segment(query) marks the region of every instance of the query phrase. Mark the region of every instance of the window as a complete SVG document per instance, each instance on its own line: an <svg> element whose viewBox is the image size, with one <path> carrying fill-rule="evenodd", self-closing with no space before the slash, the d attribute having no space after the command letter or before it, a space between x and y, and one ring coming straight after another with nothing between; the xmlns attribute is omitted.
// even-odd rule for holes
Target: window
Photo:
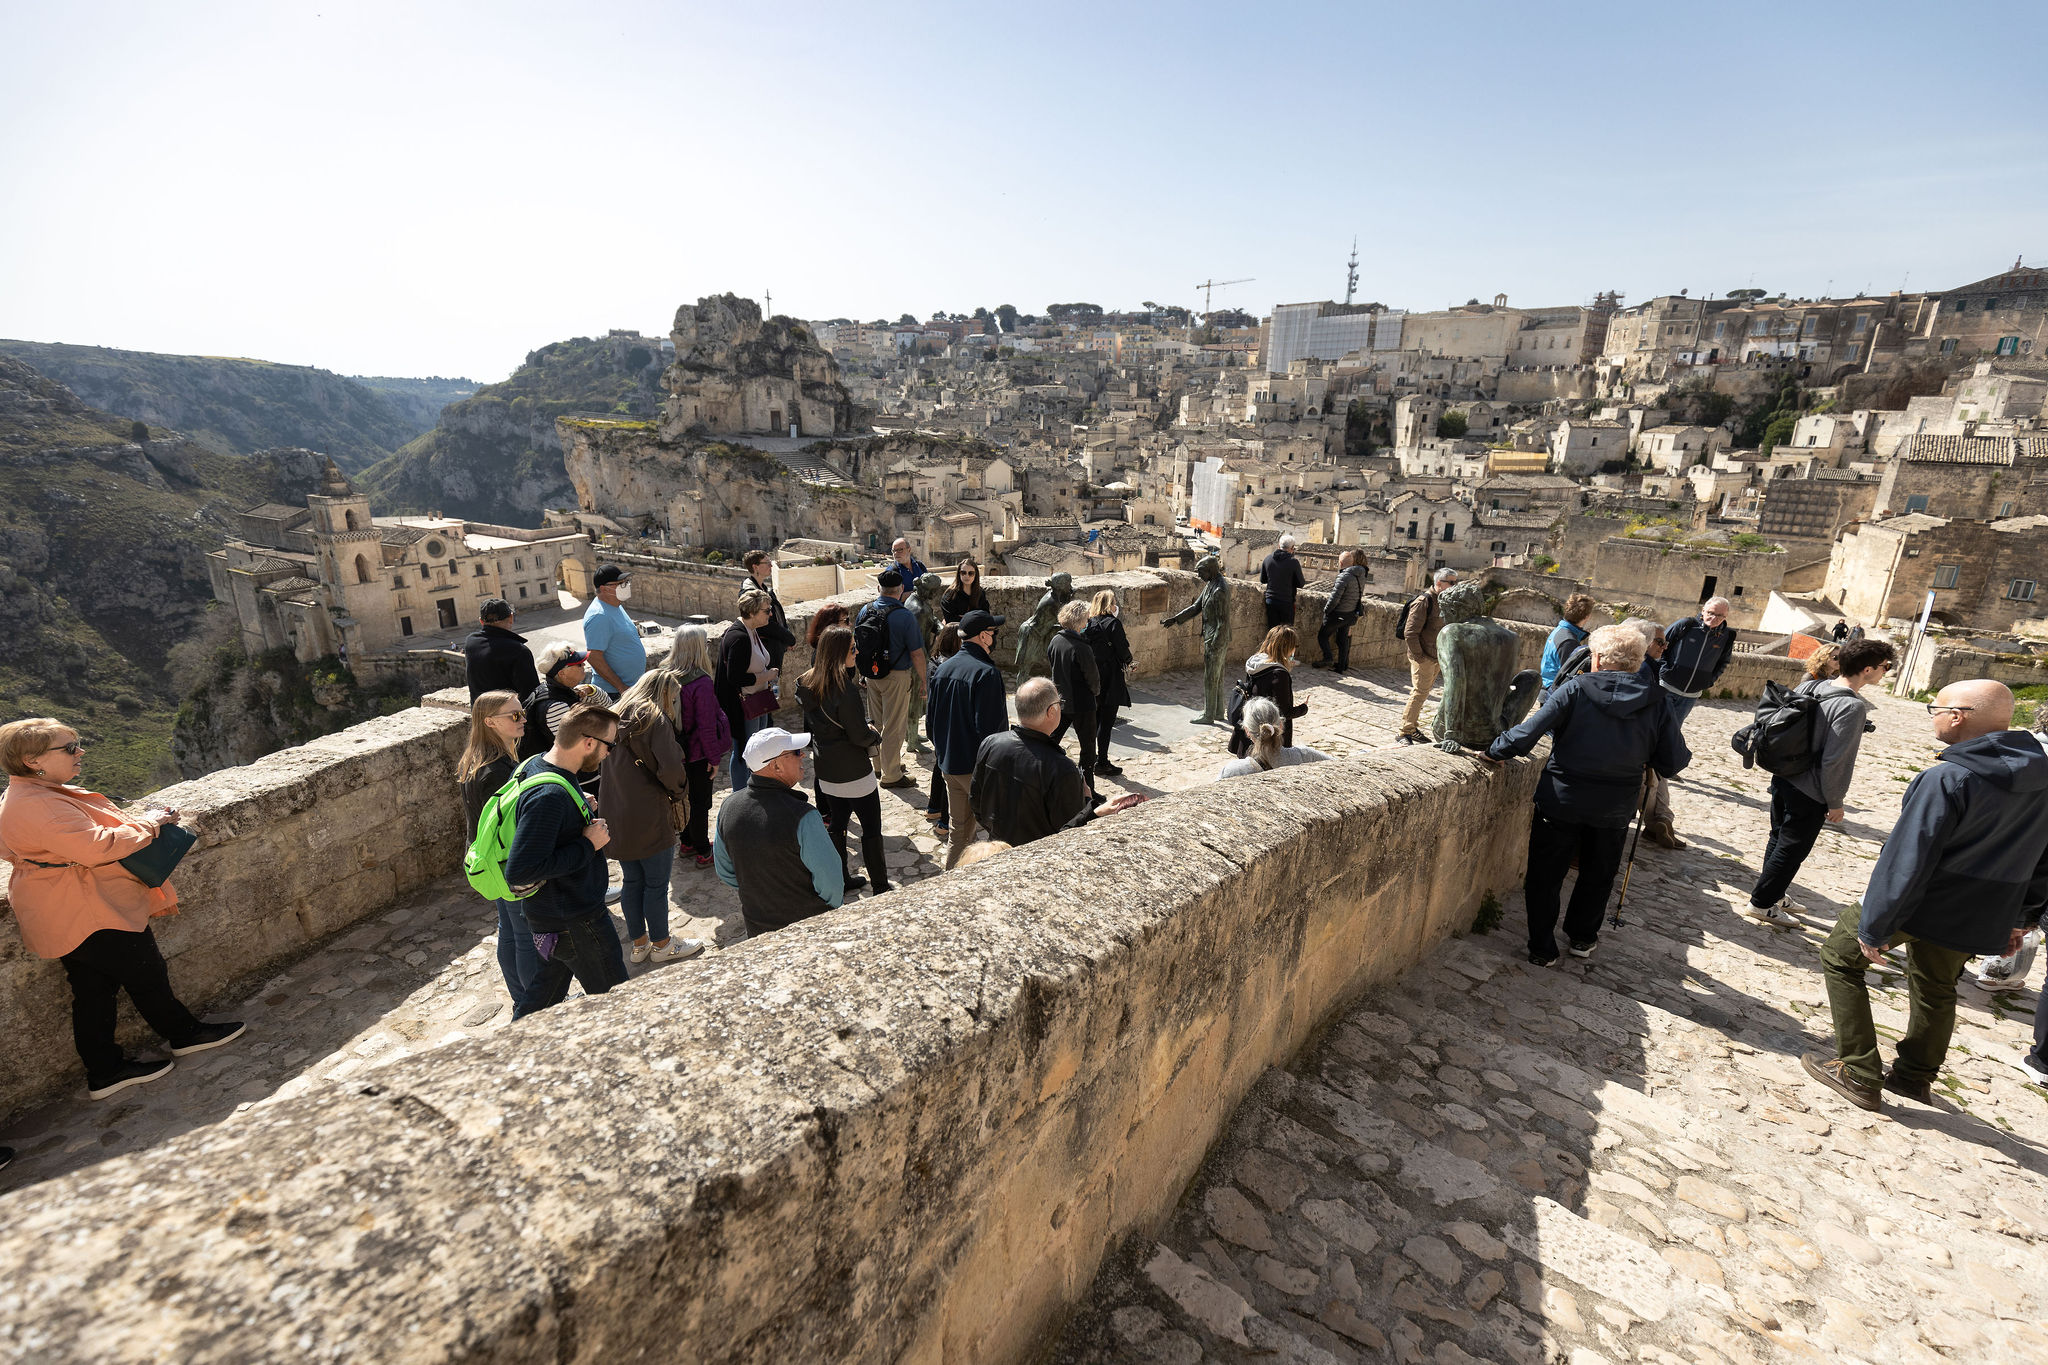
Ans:
<svg viewBox="0 0 2048 1365"><path fill-rule="evenodd" d="M409 616L401 616L399 622L402 636L410 637L414 633L412 621Z"/></svg>
<svg viewBox="0 0 2048 1365"><path fill-rule="evenodd" d="M1726 325L1725 321L1717 321L1714 330L1713 336L1715 340L1720 340L1724 338Z"/></svg>
<svg viewBox="0 0 2048 1365"><path fill-rule="evenodd" d="M474 576L478 578L483 578L486 574L485 566L481 562L474 564Z"/></svg>
<svg viewBox="0 0 2048 1365"><path fill-rule="evenodd" d="M1906 508L1907 513L1925 512L1929 504L1929 495L1913 495L1907 498Z"/></svg>
<svg viewBox="0 0 2048 1365"><path fill-rule="evenodd" d="M1815 335L1817 327L1817 315L1808 315L1803 321L1801 332L1803 336L1810 337Z"/></svg>
<svg viewBox="0 0 2048 1365"><path fill-rule="evenodd" d="M371 567L366 556L359 554L354 558L358 584L367 584L373 581Z"/></svg>
<svg viewBox="0 0 2048 1365"><path fill-rule="evenodd" d="M2020 339L2017 335L2000 338L1997 344L1995 353L2001 356L2018 354Z"/></svg>
<svg viewBox="0 0 2048 1365"><path fill-rule="evenodd" d="M1739 597L1743 595L1745 589L1740 585L1735 585L1731 591L1731 597Z"/></svg>
<svg viewBox="0 0 2048 1365"><path fill-rule="evenodd" d="M2030 601L2034 600L2036 581L2015 579L2011 581L2007 594L2008 600L2023 601Z"/></svg>
<svg viewBox="0 0 2048 1365"><path fill-rule="evenodd" d="M404 590L405 582L402 576L395 576L392 581L392 587L396 590Z"/></svg>
<svg viewBox="0 0 2048 1365"><path fill-rule="evenodd" d="M1454 541L1455 537L1455 527L1453 523L1447 522L1444 526L1442 540L1448 543Z"/></svg>
<svg viewBox="0 0 2048 1365"><path fill-rule="evenodd" d="M1495 553L1504 553L1507 549L1507 542L1501 541L1493 541L1490 546L1491 551Z"/></svg>
<svg viewBox="0 0 2048 1365"><path fill-rule="evenodd" d="M1861 348L1859 344L1852 343L1848 346L1845 359L1850 363L1854 363L1858 360Z"/></svg>
<svg viewBox="0 0 2048 1365"><path fill-rule="evenodd" d="M1945 355L1952 354L1956 350L1957 344L1957 338L1945 338L1941 343L1940 352Z"/></svg>
<svg viewBox="0 0 2048 1365"><path fill-rule="evenodd" d="M1946 590L1955 588L1959 574L1959 564L1936 565L1931 585L1934 589Z"/></svg>
<svg viewBox="0 0 2048 1365"><path fill-rule="evenodd" d="M1417 538L1418 522L1412 521L1408 523L1405 537L1412 540Z"/></svg>
<svg viewBox="0 0 2048 1365"><path fill-rule="evenodd" d="M1984 312L1989 312L1995 309L1998 304L1998 299L1995 297L1987 297L1983 302L1982 308Z"/></svg>
<svg viewBox="0 0 2048 1365"><path fill-rule="evenodd" d="M1868 330L1869 319L1867 315L1857 315L1853 329L1853 333L1860 336Z"/></svg>
<svg viewBox="0 0 2048 1365"><path fill-rule="evenodd" d="M429 566L423 564L420 567L420 578L422 582L429 581L431 575Z"/></svg>
<svg viewBox="0 0 2048 1365"><path fill-rule="evenodd" d="M1809 434L1807 445L1812 446L1817 445L1817 434Z"/></svg>
<svg viewBox="0 0 2048 1365"><path fill-rule="evenodd" d="M518 590L518 594L520 598L524 599L528 597L528 590L525 585L521 585Z"/></svg>
<svg viewBox="0 0 2048 1365"><path fill-rule="evenodd" d="M514 567L515 571L523 571L524 567L524 563L523 558L514 557Z"/></svg>
<svg viewBox="0 0 2048 1365"><path fill-rule="evenodd" d="M1768 320L1760 317L1753 320L1751 326L1751 335L1756 336L1765 335L1768 327Z"/></svg>

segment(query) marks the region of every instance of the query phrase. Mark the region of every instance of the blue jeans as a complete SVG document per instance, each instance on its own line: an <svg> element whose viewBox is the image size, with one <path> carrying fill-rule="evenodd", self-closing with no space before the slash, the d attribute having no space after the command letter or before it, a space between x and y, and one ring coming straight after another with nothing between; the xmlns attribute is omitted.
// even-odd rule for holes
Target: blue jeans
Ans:
<svg viewBox="0 0 2048 1365"><path fill-rule="evenodd" d="M1682 696L1665 689L1665 695L1670 705L1675 721L1681 728L1700 698Z"/></svg>
<svg viewBox="0 0 2048 1365"><path fill-rule="evenodd" d="M622 863L623 879L622 912L629 936L637 941L644 936L658 942L668 940L669 886L677 845L669 843L656 853L645 858Z"/></svg>
<svg viewBox="0 0 2048 1365"><path fill-rule="evenodd" d="M504 900L496 902L498 911L497 961L514 1006L514 1018L522 1017L536 1007L533 987L539 973L540 961L532 940L531 930L520 901Z"/></svg>
<svg viewBox="0 0 2048 1365"><path fill-rule="evenodd" d="M732 789L736 791L746 786L751 777L751 771L745 763L742 756L747 739L768 725L770 717L765 715L744 721L740 730L733 735L733 746L729 761Z"/></svg>

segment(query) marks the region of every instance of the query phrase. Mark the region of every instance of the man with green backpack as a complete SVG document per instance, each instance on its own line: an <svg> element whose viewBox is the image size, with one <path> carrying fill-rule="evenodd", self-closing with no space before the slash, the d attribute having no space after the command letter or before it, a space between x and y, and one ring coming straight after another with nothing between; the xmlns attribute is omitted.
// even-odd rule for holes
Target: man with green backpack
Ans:
<svg viewBox="0 0 2048 1365"><path fill-rule="evenodd" d="M488 899L521 901L541 962L525 1008L515 1010L515 1017L557 1004L566 997L572 977L590 994L602 994L627 979L623 951L606 908L608 826L594 814L576 781L597 770L617 736L617 713L600 704L584 703L571 709L555 730L553 748L520 764L505 787L484 806L464 869L472 886Z"/></svg>

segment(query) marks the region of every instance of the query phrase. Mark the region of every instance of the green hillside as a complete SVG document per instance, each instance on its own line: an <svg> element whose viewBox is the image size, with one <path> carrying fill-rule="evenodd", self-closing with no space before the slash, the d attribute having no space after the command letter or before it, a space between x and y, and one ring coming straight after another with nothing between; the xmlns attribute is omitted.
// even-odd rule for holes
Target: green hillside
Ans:
<svg viewBox="0 0 2048 1365"><path fill-rule="evenodd" d="M230 357L181 356L76 345L0 340L0 354L23 362L60 383L94 408L181 432L209 448L230 455L282 447L306 447L330 454L345 471L355 472L391 454L432 426L442 403L434 400L444 390L424 386L415 397L396 398L389 392L320 369ZM423 385L467 384L463 381L418 381ZM379 386L405 385L415 381L378 380Z"/></svg>
<svg viewBox="0 0 2048 1365"><path fill-rule="evenodd" d="M211 591L203 556L218 547L236 512L264 501L298 501L318 483L319 459L309 450L280 450L249 457L224 455L156 427L137 445L134 420L93 409L68 389L15 360L0 355L0 640L0 693L7 718L48 713L78 727L92 749L85 781L126 800L175 778L169 742L177 700L172 649L206 622Z"/></svg>
<svg viewBox="0 0 2048 1365"><path fill-rule="evenodd" d="M368 376L350 376L351 381L384 397L420 433L430 430L438 421L441 411L449 404L470 396L480 387L475 381L464 378L411 378Z"/></svg>
<svg viewBox="0 0 2048 1365"><path fill-rule="evenodd" d="M613 413L644 418L658 416L665 394L660 381L666 358L657 340L628 334L556 342L533 351L513 375L445 408L436 427L355 480L372 499L378 515L432 511L500 524L538 526L544 509L574 504L554 423L557 417L577 413Z"/></svg>

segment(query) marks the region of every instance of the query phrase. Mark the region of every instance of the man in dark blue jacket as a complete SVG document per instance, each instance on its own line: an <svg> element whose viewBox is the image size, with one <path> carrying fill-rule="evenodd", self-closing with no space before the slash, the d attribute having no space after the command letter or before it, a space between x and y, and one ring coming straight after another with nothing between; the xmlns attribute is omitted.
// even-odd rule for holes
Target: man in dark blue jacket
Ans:
<svg viewBox="0 0 2048 1365"><path fill-rule="evenodd" d="M1954 1027L1956 981L1971 955L2015 952L2022 927L2038 919L2048 901L2048 755L2031 732L2011 729L2013 694L1996 680L1950 683L1929 706L1936 739L1949 746L1907 786L1899 817L1879 856L1863 900L1846 908L1820 952L1837 1041L1836 1057L1807 1052L1801 1059L1808 1074L1865 1110L1882 1108L1881 1087L1927 1104ZM1878 1040L1871 1016L1865 973L1892 945L1905 945L1911 1014L1890 1072L1880 1075Z"/></svg>
<svg viewBox="0 0 2048 1365"><path fill-rule="evenodd" d="M610 839L606 821L591 818L588 806L570 787L597 770L616 738L617 714L604 706L586 703L572 708L560 722L550 751L527 760L514 773L519 778L551 773L565 781L540 783L519 798L504 875L511 886L540 885L522 905L542 963L529 992L532 1011L549 1007L565 999L572 976L588 994L602 994L627 979L623 951L605 907L608 863L602 851Z"/></svg>
<svg viewBox="0 0 2048 1365"><path fill-rule="evenodd" d="M1670 694L1672 706L1681 727L1699 698L1714 687L1733 659L1738 633L1726 622L1731 606L1728 598L1713 597L1702 604L1700 613L1674 622L1665 633L1666 646L1661 670L1662 688Z"/></svg>
<svg viewBox="0 0 2048 1365"><path fill-rule="evenodd" d="M989 655L997 631L1007 617L976 609L965 614L960 624L962 647L931 675L927 716L938 769L946 783L951 830L945 867L951 871L971 841L977 826L969 794L976 759L982 740L1005 731L1009 725L1002 674Z"/></svg>
<svg viewBox="0 0 2048 1365"><path fill-rule="evenodd" d="M1293 552L1297 539L1291 534L1284 534L1279 537L1275 550L1262 562L1257 579L1264 585L1263 595L1267 628L1294 624L1296 611L1296 594L1305 584L1305 576L1298 559Z"/></svg>
<svg viewBox="0 0 2048 1365"><path fill-rule="evenodd" d="M1562 881L1576 856L1579 874L1564 922L1571 953L1582 958L1592 954L1648 766L1667 779L1682 770L1692 758L1664 692L1638 674L1646 644L1636 627L1620 624L1601 627L1590 636L1591 668L1554 689L1534 715L1492 742L1486 757L1496 760L1526 756L1544 734L1553 735L1553 749L1538 782L1524 885L1531 963L1548 966L1559 958L1555 937Z"/></svg>

